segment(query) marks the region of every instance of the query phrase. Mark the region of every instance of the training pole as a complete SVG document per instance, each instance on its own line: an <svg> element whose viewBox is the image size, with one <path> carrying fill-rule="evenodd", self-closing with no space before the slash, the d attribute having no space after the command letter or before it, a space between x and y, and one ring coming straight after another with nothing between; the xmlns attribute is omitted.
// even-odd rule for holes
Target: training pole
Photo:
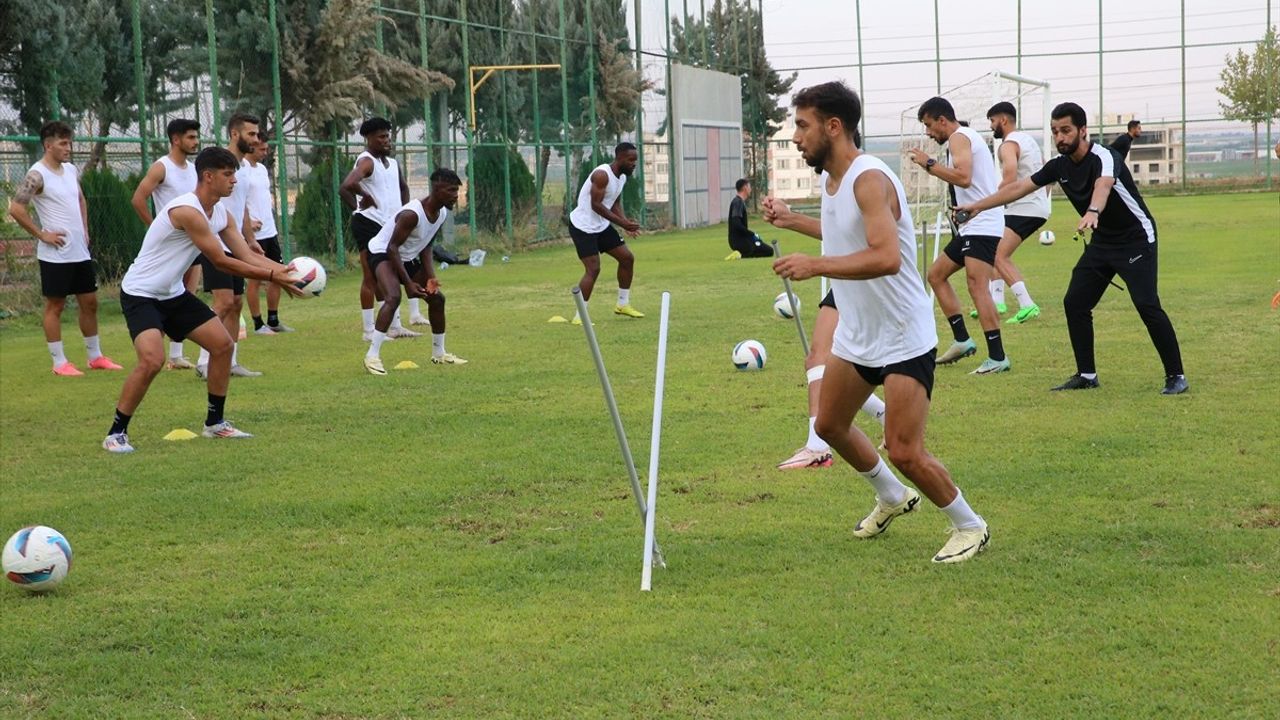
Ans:
<svg viewBox="0 0 1280 720"><path fill-rule="evenodd" d="M670 301L670 292L663 292L661 298L661 306L654 397L654 404L651 433L651 447L648 471L648 489L646 506L644 552L641 587L641 591L650 591L656 539L656 511L663 399L664 395L667 342Z"/></svg>
<svg viewBox="0 0 1280 720"><path fill-rule="evenodd" d="M582 297L580 288L574 287L572 292L585 333L588 345L594 360L601 384L607 407L611 416L625 466L627 470L633 493L642 522L647 521L647 506L643 496L633 458L604 363L588 312L587 304ZM654 546L655 559L661 567L665 567L660 548L655 539Z"/></svg>
<svg viewBox="0 0 1280 720"><path fill-rule="evenodd" d="M793 294L790 280L784 276L782 279L784 290L788 299L796 326L804 355L807 357L809 353L809 347L802 320L798 311L796 296ZM778 240L773 240L772 243L775 258L781 257Z"/></svg>

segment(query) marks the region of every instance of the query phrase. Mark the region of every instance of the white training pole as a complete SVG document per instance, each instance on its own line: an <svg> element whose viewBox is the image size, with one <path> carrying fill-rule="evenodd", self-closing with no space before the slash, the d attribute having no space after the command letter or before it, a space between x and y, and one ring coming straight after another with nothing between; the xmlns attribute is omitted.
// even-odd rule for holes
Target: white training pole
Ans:
<svg viewBox="0 0 1280 720"><path fill-rule="evenodd" d="M627 470L633 493L642 521L647 517L647 511L633 458L600 350L588 312L587 304L581 295L580 288L574 287L572 291L589 346L596 366L608 410L611 416L625 466ZM655 539L654 551L660 565L666 567Z"/></svg>
<svg viewBox="0 0 1280 720"><path fill-rule="evenodd" d="M662 412L664 394L666 357L670 299L670 292L662 292L661 305L651 438L651 449L648 470L648 489L646 506L644 552L641 587L641 591L650 591L656 539L656 512Z"/></svg>
<svg viewBox="0 0 1280 720"><path fill-rule="evenodd" d="M809 347L802 320L798 311L797 303L797 299L792 291L792 287L789 278L782 277L783 286L792 312L793 319L796 325L804 355L807 357L809 353ZM778 240L773 240L772 243L775 258L780 257L780 250Z"/></svg>

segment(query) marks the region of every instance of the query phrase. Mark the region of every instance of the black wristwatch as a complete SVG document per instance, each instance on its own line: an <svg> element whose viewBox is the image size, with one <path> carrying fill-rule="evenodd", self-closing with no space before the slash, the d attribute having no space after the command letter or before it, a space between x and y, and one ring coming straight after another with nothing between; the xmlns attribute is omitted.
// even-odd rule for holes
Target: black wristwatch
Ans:
<svg viewBox="0 0 1280 720"><path fill-rule="evenodd" d="M933 158L929 158L923 167L927 173L931 173L932 168L937 164L937 160Z"/></svg>

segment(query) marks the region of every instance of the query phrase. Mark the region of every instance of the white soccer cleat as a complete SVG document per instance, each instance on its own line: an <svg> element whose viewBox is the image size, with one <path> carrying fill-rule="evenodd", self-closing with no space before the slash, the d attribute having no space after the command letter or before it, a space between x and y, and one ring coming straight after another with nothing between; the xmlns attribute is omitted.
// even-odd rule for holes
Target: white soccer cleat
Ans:
<svg viewBox="0 0 1280 720"><path fill-rule="evenodd" d="M430 326L429 320L425 317L421 315L415 315L410 320L410 324L420 326Z"/></svg>
<svg viewBox="0 0 1280 720"><path fill-rule="evenodd" d="M264 374L258 371L253 371L240 364L231 365L229 372L230 376L237 377L258 377Z"/></svg>
<svg viewBox="0 0 1280 720"><path fill-rule="evenodd" d="M976 528L961 529L952 527L947 529L951 536L945 545L931 560L935 563L956 563L965 561L974 557L985 549L989 543L989 531L985 523L981 526Z"/></svg>
<svg viewBox="0 0 1280 720"><path fill-rule="evenodd" d="M367 372L373 375L380 376L386 376L387 372L380 357L370 357L366 356L363 361L363 365Z"/></svg>
<svg viewBox="0 0 1280 720"><path fill-rule="evenodd" d="M276 334L276 331L267 325L263 325L263 326L254 330L253 333L256 335L262 335L267 336Z"/></svg>
<svg viewBox="0 0 1280 720"><path fill-rule="evenodd" d="M433 355L431 361L434 364L449 364L464 365L468 363L468 361L448 352L438 355Z"/></svg>
<svg viewBox="0 0 1280 720"><path fill-rule="evenodd" d="M417 332L403 327L390 327L386 334L388 339L407 338L412 338L421 337L422 333Z"/></svg>
<svg viewBox="0 0 1280 720"><path fill-rule="evenodd" d="M777 469L786 470L830 467L833 463L833 457L830 451L819 451L811 450L807 446L803 446L790 457L777 465Z"/></svg>
<svg viewBox="0 0 1280 720"><path fill-rule="evenodd" d="M207 364L200 364L195 366L195 373L198 379L202 380L207 379L208 375L208 369Z"/></svg>
<svg viewBox="0 0 1280 720"><path fill-rule="evenodd" d="M914 489L907 487L904 499L898 504L890 506L885 506L877 499L876 507L854 527L853 533L857 538L869 538L877 536L885 532L894 518L913 511L920 501L920 496Z"/></svg>
<svg viewBox="0 0 1280 720"><path fill-rule="evenodd" d="M205 426L203 430L202 435L207 438L220 439L233 439L252 438L253 435L235 428L229 421L225 420L217 424L210 426Z"/></svg>
<svg viewBox="0 0 1280 720"><path fill-rule="evenodd" d="M109 452L118 454L133 453L135 448L129 443L127 433L116 433L107 435L102 444L102 447Z"/></svg>
<svg viewBox="0 0 1280 720"><path fill-rule="evenodd" d="M183 356L170 356L167 361L167 368L172 370L185 369L192 369L196 366L193 364Z"/></svg>

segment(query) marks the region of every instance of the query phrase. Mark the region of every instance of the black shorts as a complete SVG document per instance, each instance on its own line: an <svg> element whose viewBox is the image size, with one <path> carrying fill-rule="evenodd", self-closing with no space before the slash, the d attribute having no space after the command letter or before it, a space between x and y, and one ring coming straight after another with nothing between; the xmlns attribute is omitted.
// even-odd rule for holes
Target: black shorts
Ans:
<svg viewBox="0 0 1280 720"><path fill-rule="evenodd" d="M204 303L187 291L177 297L165 300L130 295L120 291L120 303L132 340L147 329L158 329L175 341L181 341L193 330L216 317L214 312Z"/></svg>
<svg viewBox="0 0 1280 720"><path fill-rule="evenodd" d="M217 290L232 290L234 295L243 295L245 290L245 282L244 278L224 272L215 267L211 261L202 254L199 259L202 268L204 292L210 292ZM234 257L228 251L227 257Z"/></svg>
<svg viewBox="0 0 1280 720"><path fill-rule="evenodd" d="M955 236L944 249L946 256L958 265L964 266L966 257L971 257L993 266L1000 238L992 236L968 235Z"/></svg>
<svg viewBox="0 0 1280 720"><path fill-rule="evenodd" d="M263 250L266 257L278 263L283 263L283 257L280 244L277 236L271 236L271 237L259 239L257 241Z"/></svg>
<svg viewBox="0 0 1280 720"><path fill-rule="evenodd" d="M838 310L834 297L833 290L829 290L827 294L822 299L819 304L819 307L827 307Z"/></svg>
<svg viewBox="0 0 1280 720"><path fill-rule="evenodd" d="M92 260L69 263L58 263L39 260L42 296L52 298L64 298L68 296L96 292L97 288L95 274Z"/></svg>
<svg viewBox="0 0 1280 720"><path fill-rule="evenodd" d="M1005 227L1012 230L1024 241L1042 227L1045 223L1047 219L1038 217L1013 215L1005 214Z"/></svg>
<svg viewBox="0 0 1280 720"><path fill-rule="evenodd" d="M893 374L901 374L915 379L925 388L927 397L931 399L936 361L936 348L913 358L880 368L872 368L853 363L855 369L863 379L874 387L883 384L886 376Z"/></svg>
<svg viewBox="0 0 1280 720"><path fill-rule="evenodd" d="M369 241L380 232L382 226L377 222L359 214L352 214L351 219L351 229L358 251L367 253Z"/></svg>
<svg viewBox="0 0 1280 720"><path fill-rule="evenodd" d="M624 241L614 226L610 225L598 233L587 233L570 224L569 231L577 250L578 258L584 258L598 255L625 245Z"/></svg>

